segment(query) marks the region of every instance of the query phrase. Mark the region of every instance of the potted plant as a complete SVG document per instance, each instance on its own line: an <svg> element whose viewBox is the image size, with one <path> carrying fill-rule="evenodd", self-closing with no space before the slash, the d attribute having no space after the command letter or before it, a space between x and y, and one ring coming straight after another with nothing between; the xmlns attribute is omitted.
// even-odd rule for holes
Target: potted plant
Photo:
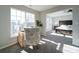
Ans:
<svg viewBox="0 0 79 59"><path fill-rule="evenodd" d="M36 26L40 28L40 34L42 34L42 26L43 26L40 20L36 20Z"/></svg>
<svg viewBox="0 0 79 59"><path fill-rule="evenodd" d="M41 22L42 21L36 20L36 24L38 27L42 27L43 26Z"/></svg>

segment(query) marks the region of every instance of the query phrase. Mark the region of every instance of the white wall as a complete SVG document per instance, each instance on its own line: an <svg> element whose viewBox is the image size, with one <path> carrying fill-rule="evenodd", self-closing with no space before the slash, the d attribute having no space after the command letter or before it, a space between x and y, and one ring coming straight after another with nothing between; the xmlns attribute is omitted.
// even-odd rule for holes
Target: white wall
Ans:
<svg viewBox="0 0 79 59"><path fill-rule="evenodd" d="M42 31L43 29L42 34L45 35L46 35L45 28L46 30L46 21L45 23L46 19L46 14L59 11L70 8L73 8L73 20L72 18L73 22L73 37L72 35L73 39L72 37L73 44L79 46L79 6L75 5L76 6L71 5L73 6L70 5L66 5L68 6L59 6L45 11L41 12L41 20L43 24L43 26Z"/></svg>
<svg viewBox="0 0 79 59"><path fill-rule="evenodd" d="M42 34L45 35L46 33L46 29L45 31L46 27L46 14L55 12L67 9L75 7L73 6L66 6L62 5L64 6L58 6L54 8L48 9L50 10L42 11L40 14L41 19L40 20L42 21L43 25L42 30Z"/></svg>
<svg viewBox="0 0 79 59"><path fill-rule="evenodd" d="M8 5L4 6L6 5L2 6L1 4L0 9L0 49L6 47L6 46L16 42L16 39L15 38L11 38L10 35L10 8L13 7L11 8L16 8L21 10L31 12L35 14L36 16L36 20L37 20L41 19L39 17L39 12L36 11L21 5L22 6L6 6Z"/></svg>
<svg viewBox="0 0 79 59"><path fill-rule="evenodd" d="M73 44L79 46L79 7L74 7L73 16Z"/></svg>
<svg viewBox="0 0 79 59"><path fill-rule="evenodd" d="M46 32L51 32L52 30L53 21L51 20L53 20L52 17L51 17L47 15L46 18Z"/></svg>
<svg viewBox="0 0 79 59"><path fill-rule="evenodd" d="M10 31L9 33L10 29L10 20L9 22L10 16L10 10L8 6L0 6L0 46L1 48L4 44L5 45L9 43L8 41L10 41L10 36L9 38L10 35Z"/></svg>
<svg viewBox="0 0 79 59"><path fill-rule="evenodd" d="M65 16L53 17L53 19L60 20L72 20L72 15L65 15Z"/></svg>
<svg viewBox="0 0 79 59"><path fill-rule="evenodd" d="M48 30L51 32L53 29L54 31L54 26L59 26L59 21L62 20L72 20L73 16L74 15L66 15L62 16L56 16L58 17L48 16L52 19L51 20L50 26L46 27L48 26L45 27L49 29ZM48 21L47 24L49 23ZM46 30L47 30L48 29L46 29Z"/></svg>
<svg viewBox="0 0 79 59"><path fill-rule="evenodd" d="M73 16L74 15L64 15L66 16L54 17L53 16L53 20L54 24L52 25L56 25L57 22L57 25L59 25L59 21L62 20L72 20Z"/></svg>

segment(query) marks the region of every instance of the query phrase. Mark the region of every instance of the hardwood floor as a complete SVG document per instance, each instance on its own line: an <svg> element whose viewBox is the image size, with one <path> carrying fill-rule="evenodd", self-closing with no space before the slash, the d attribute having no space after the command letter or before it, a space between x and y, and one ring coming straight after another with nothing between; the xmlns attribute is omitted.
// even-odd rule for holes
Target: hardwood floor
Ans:
<svg viewBox="0 0 79 59"><path fill-rule="evenodd" d="M24 47L26 48L21 48L16 44L7 48L0 50L0 53L21 53L22 49L23 50L28 53L61 53L65 50L63 50L64 46L64 44L71 45L72 45L72 38L67 38L63 36L52 35L48 35L46 36L42 36L42 37L41 41L39 45L39 49L31 49L27 47L29 46ZM59 44L60 42L60 46L58 46Z"/></svg>
<svg viewBox="0 0 79 59"><path fill-rule="evenodd" d="M56 45L52 45L51 43L45 43L47 44L39 45L39 49L31 49L27 47L29 46L24 47L26 48L21 48L16 44L14 45L1 50L0 49L0 53L19 53L23 50L27 52L28 53L58 53L60 52L55 49Z"/></svg>

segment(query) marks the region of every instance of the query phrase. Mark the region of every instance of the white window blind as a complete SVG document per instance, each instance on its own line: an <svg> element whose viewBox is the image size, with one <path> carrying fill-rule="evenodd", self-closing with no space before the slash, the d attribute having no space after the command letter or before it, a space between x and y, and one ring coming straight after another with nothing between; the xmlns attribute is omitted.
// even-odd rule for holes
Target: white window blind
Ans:
<svg viewBox="0 0 79 59"><path fill-rule="evenodd" d="M35 15L32 13L27 12L23 11L17 9L11 8L11 36L13 36L17 35L20 29L21 26L24 30L24 26L29 27L35 27Z"/></svg>

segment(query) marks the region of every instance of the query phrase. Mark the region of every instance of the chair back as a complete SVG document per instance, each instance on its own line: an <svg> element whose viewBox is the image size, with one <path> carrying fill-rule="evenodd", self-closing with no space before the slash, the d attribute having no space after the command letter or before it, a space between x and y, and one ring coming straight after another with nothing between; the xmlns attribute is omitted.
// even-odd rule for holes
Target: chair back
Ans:
<svg viewBox="0 0 79 59"><path fill-rule="evenodd" d="M39 28L24 28L26 40L26 45L37 45L39 43L40 37L40 32Z"/></svg>

